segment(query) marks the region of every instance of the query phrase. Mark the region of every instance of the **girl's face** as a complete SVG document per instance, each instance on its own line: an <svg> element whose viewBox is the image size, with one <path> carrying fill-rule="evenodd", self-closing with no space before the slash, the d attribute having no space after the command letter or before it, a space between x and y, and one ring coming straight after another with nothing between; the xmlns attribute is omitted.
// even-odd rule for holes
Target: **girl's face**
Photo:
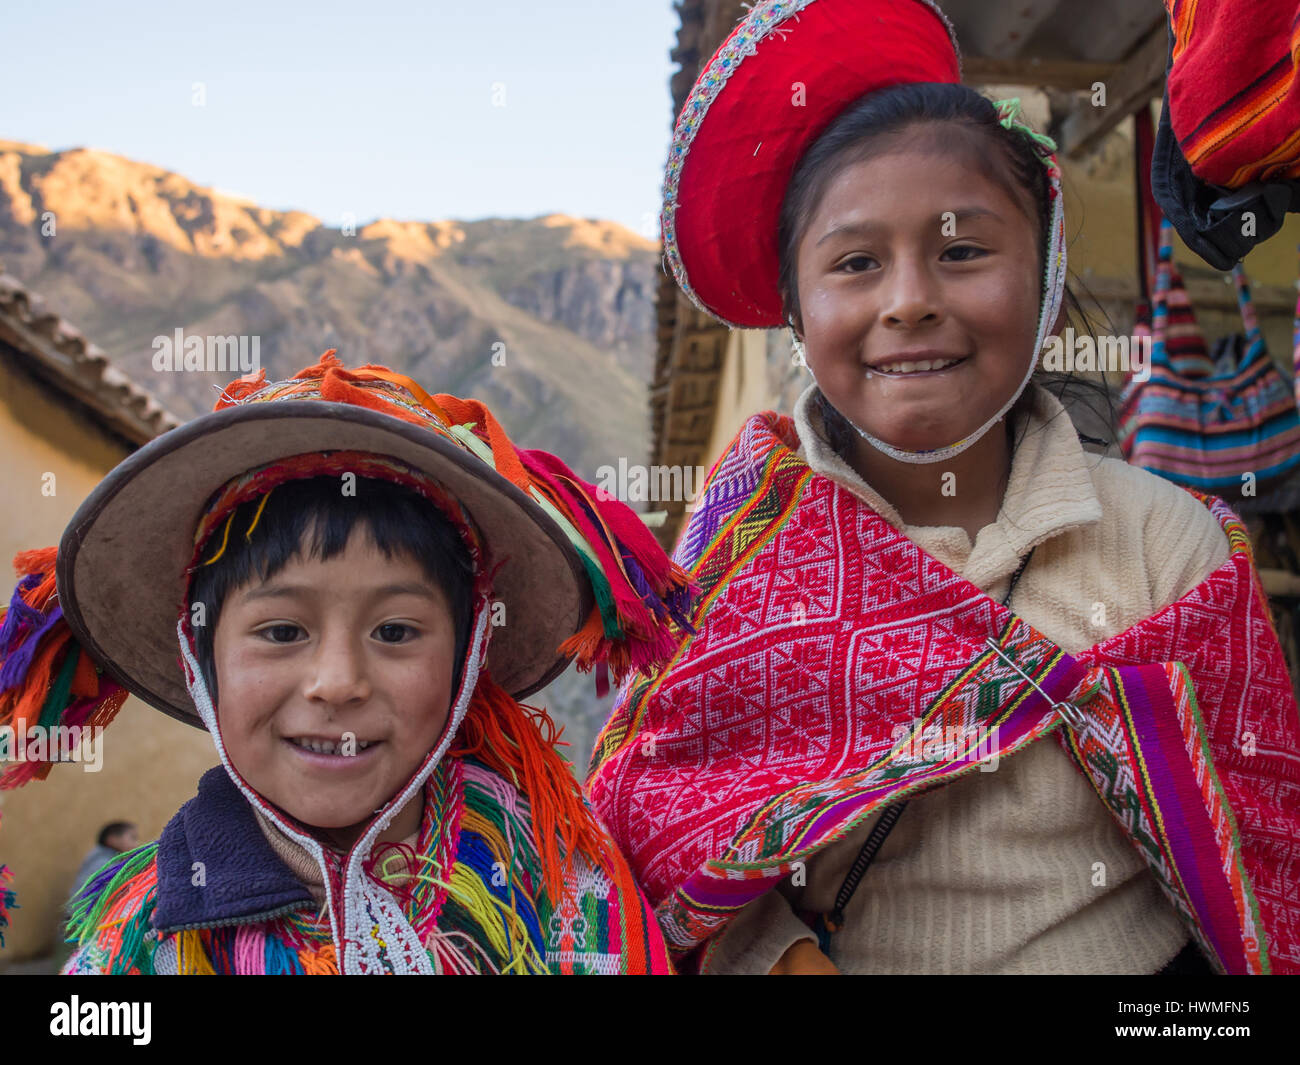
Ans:
<svg viewBox="0 0 1300 1065"><path fill-rule="evenodd" d="M441 735L450 711L455 642L454 623L446 597L412 557L384 557L363 525L357 527L343 552L326 561L296 557L271 579L232 591L222 609L214 636L214 656L219 694L218 720L230 760L253 789L297 819L347 844L359 837L365 822L407 783Z"/></svg>
<svg viewBox="0 0 1300 1065"><path fill-rule="evenodd" d="M1041 289L1037 227L1001 186L952 155L913 137L884 154L845 168L830 182L797 247L796 271L806 359L829 403L861 429L897 448L931 451L968 437L1011 399L1036 355L1034 348Z"/></svg>

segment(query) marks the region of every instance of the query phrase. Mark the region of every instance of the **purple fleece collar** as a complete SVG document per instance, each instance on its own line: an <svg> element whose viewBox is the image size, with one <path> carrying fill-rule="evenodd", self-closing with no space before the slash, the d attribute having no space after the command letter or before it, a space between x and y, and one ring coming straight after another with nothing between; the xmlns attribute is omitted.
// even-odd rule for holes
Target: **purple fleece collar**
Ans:
<svg viewBox="0 0 1300 1065"><path fill-rule="evenodd" d="M265 919L303 906L316 907L311 894L273 850L256 821L253 809L220 765L207 771L200 780L197 796L186 803L167 825L160 836L157 853L158 887L152 926L164 934L191 927L235 924L254 919Z"/></svg>

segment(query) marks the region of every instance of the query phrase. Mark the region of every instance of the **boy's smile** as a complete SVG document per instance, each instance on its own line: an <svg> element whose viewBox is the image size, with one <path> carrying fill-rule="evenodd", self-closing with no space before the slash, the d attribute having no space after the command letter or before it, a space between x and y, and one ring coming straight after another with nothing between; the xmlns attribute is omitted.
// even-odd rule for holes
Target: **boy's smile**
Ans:
<svg viewBox="0 0 1300 1065"><path fill-rule="evenodd" d="M444 592L429 581L417 560L404 556L384 557L363 522L357 526L344 551L327 561L296 556L269 581L251 583L231 593L220 614L214 640L221 735L232 763L259 794L342 848L354 843L374 814L405 785L441 736L450 711L455 642L454 623ZM418 829L422 803L413 800L395 819L380 839L397 841Z"/></svg>

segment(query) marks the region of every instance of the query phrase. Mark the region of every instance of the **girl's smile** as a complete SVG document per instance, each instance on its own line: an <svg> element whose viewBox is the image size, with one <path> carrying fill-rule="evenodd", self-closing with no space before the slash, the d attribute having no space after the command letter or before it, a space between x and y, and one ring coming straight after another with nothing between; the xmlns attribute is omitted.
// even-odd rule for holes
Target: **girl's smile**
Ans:
<svg viewBox="0 0 1300 1065"><path fill-rule="evenodd" d="M866 370L867 375L877 373L895 377L907 377L924 376L947 372L967 363L968 356L947 354L933 351L923 351L883 357L877 362L868 366Z"/></svg>

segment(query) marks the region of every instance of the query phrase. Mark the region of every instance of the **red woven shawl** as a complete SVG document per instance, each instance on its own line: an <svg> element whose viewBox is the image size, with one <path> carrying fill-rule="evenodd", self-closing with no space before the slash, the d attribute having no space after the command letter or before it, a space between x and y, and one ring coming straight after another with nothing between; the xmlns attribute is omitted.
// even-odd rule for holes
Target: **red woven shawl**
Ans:
<svg viewBox="0 0 1300 1065"><path fill-rule="evenodd" d="M667 669L625 686L594 751L589 794L642 881L674 953L686 954L720 931L742 906L766 892L798 862L843 836L884 805L979 770L988 745L931 755L911 737L935 726L991 733L1002 759L1049 735L1063 746L1152 869L1163 890L1207 956L1226 972L1300 972L1300 720L1244 528L1224 503L1200 496L1222 524L1232 549L1225 564L1176 603L1080 655L1072 656L912 543L842 487L814 474L798 454L793 422L770 413L752 417L714 468L676 556L702 586L695 638L685 637ZM1067 698L1083 709L1082 729L1069 728L1051 704ZM990 637L1039 687L1026 681L986 645Z"/></svg>

